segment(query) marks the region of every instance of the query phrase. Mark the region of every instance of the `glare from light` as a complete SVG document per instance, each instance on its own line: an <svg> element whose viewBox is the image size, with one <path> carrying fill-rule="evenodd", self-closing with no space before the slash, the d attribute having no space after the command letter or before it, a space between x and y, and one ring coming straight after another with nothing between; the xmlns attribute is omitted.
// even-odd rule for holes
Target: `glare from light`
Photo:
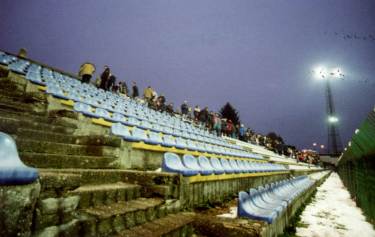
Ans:
<svg viewBox="0 0 375 237"><path fill-rule="evenodd" d="M357 129L355 130L355 134L357 134L361 131L358 129Z"/></svg>
<svg viewBox="0 0 375 237"><path fill-rule="evenodd" d="M339 68L334 68L330 74L331 74L333 78L342 78L344 75L341 69Z"/></svg>
<svg viewBox="0 0 375 237"><path fill-rule="evenodd" d="M349 142L348 144L349 148L351 146L351 142Z"/></svg>
<svg viewBox="0 0 375 237"><path fill-rule="evenodd" d="M317 146L317 143L315 142L314 141L313 146Z"/></svg>
<svg viewBox="0 0 375 237"><path fill-rule="evenodd" d="M323 149L326 147L324 145L320 145L320 148Z"/></svg>
<svg viewBox="0 0 375 237"><path fill-rule="evenodd" d="M314 77L317 79L325 79L327 75L327 71L325 67L321 66L316 67L313 71Z"/></svg>
<svg viewBox="0 0 375 237"><path fill-rule="evenodd" d="M329 116L328 118L328 122L331 123L336 123L340 120L336 117L334 116Z"/></svg>

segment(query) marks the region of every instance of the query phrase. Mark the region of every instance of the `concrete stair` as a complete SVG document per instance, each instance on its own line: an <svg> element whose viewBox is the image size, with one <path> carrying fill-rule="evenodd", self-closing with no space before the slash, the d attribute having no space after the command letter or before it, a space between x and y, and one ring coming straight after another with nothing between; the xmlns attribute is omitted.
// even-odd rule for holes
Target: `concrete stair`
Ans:
<svg viewBox="0 0 375 237"><path fill-rule="evenodd" d="M72 191L67 192L67 195L78 195L81 197L79 205L79 208L91 208L103 205L109 205L118 202L130 201L139 198L141 194L141 186L133 184L126 183L120 182L116 182L118 183L102 184L88 185L84 185Z"/></svg>
<svg viewBox="0 0 375 237"><path fill-rule="evenodd" d="M94 156L72 155L65 155L44 153L20 152L20 156L23 162L31 166L41 168L55 168L60 169L69 168L84 167L88 169L104 169L117 168L117 164L115 159L110 156Z"/></svg>
<svg viewBox="0 0 375 237"><path fill-rule="evenodd" d="M164 217L146 223L120 232L117 236L120 237L150 237L171 236L184 236L188 237L193 235L193 229L191 224L194 220L195 214L190 212L181 212L176 214L170 214Z"/></svg>

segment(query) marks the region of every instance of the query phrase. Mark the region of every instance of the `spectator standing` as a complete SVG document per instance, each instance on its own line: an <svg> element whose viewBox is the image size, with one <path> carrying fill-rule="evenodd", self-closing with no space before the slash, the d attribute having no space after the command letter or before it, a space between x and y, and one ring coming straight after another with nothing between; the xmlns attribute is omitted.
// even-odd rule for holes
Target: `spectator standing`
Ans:
<svg viewBox="0 0 375 237"><path fill-rule="evenodd" d="M184 104L181 104L181 113L184 118L186 118L189 112L189 107L186 100L182 103Z"/></svg>
<svg viewBox="0 0 375 237"><path fill-rule="evenodd" d="M169 103L166 108L166 112L172 115L174 112L173 103Z"/></svg>
<svg viewBox="0 0 375 237"><path fill-rule="evenodd" d="M92 63L86 62L81 65L79 71L79 75L81 78L81 82L84 83L90 83L90 80L95 71L95 67Z"/></svg>
<svg viewBox="0 0 375 237"><path fill-rule="evenodd" d="M125 82L121 82L120 80L119 85L119 93L121 94L128 95L128 90L127 86Z"/></svg>
<svg viewBox="0 0 375 237"><path fill-rule="evenodd" d="M137 98L139 95L139 91L135 81L133 81L132 84L132 96L133 98Z"/></svg>
<svg viewBox="0 0 375 237"><path fill-rule="evenodd" d="M111 76L110 68L107 66L105 66L105 69L101 75L101 80L99 88L105 90L107 90L108 81L110 76Z"/></svg>
<svg viewBox="0 0 375 237"><path fill-rule="evenodd" d="M216 133L217 136L221 136L221 120L219 116L219 114L215 113L214 112L213 119L213 129Z"/></svg>
<svg viewBox="0 0 375 237"><path fill-rule="evenodd" d="M149 87L148 85L148 87L144 89L144 95L143 93L144 98L148 104L150 104L153 98L154 91L153 90L150 85Z"/></svg>
<svg viewBox="0 0 375 237"><path fill-rule="evenodd" d="M228 120L227 123L226 128L226 132L227 136L232 137L234 129L234 126L231 120Z"/></svg>
<svg viewBox="0 0 375 237"><path fill-rule="evenodd" d="M163 112L165 109L165 104L166 100L164 95L162 93L157 99L157 101L156 106L158 110Z"/></svg>
<svg viewBox="0 0 375 237"><path fill-rule="evenodd" d="M110 75L110 77L109 77L106 89L108 91L115 91L113 90L116 84L116 77L114 75Z"/></svg>
<svg viewBox="0 0 375 237"><path fill-rule="evenodd" d="M193 112L194 114L194 118L197 122L198 121L199 115L201 111L200 107L198 106L200 105L196 105Z"/></svg>
<svg viewBox="0 0 375 237"><path fill-rule="evenodd" d="M199 116L199 120L200 122L203 126L207 124L208 120L209 112L208 113L208 109L206 106L204 109L200 111Z"/></svg>
<svg viewBox="0 0 375 237"><path fill-rule="evenodd" d="M245 141L245 134L246 130L244 126L244 124L241 124L239 128L238 134L239 136L239 140Z"/></svg>

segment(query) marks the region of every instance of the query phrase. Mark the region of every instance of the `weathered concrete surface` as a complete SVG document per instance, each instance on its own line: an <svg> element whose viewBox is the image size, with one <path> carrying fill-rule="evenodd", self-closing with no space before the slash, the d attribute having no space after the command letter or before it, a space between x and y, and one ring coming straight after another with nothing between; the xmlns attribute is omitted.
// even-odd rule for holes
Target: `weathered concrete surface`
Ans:
<svg viewBox="0 0 375 237"><path fill-rule="evenodd" d="M36 182L27 185L7 186L0 186L0 236L30 236L32 223L33 213L34 208L40 193L40 182Z"/></svg>

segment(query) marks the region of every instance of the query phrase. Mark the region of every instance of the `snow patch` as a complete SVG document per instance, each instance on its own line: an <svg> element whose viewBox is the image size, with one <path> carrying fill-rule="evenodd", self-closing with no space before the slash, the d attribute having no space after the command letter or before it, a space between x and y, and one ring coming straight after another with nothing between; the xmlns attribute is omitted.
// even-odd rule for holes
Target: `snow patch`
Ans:
<svg viewBox="0 0 375 237"><path fill-rule="evenodd" d="M354 201L350 198L350 194L346 189L337 173L332 173L322 185L318 187L316 195L312 202L307 206L301 216L301 220L300 227L297 227L296 235L302 237L350 237L354 236L369 237L375 237L375 231L373 227L370 223L366 222L365 217L362 213L361 209L357 207Z"/></svg>

